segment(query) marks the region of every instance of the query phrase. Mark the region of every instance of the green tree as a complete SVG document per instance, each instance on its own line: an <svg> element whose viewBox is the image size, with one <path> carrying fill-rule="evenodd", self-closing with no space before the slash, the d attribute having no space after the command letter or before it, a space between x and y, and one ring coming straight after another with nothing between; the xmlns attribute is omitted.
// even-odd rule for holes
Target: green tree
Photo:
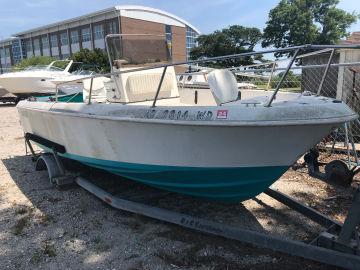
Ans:
<svg viewBox="0 0 360 270"><path fill-rule="evenodd" d="M255 45L259 43L262 37L261 31L257 28L251 28L238 25L234 25L224 29L219 30L207 35L201 35L197 38L198 46L192 49L190 53L190 58L194 60L201 58L205 58L212 57L235 54L250 52L254 50ZM253 56L240 59L231 59L211 64L214 66L221 66L226 67L237 66L241 64L251 64L255 59ZM262 59L262 55L256 57L256 59Z"/></svg>
<svg viewBox="0 0 360 270"><path fill-rule="evenodd" d="M299 92L300 91L301 83L301 74L296 74L292 71L290 70L286 77L284 82L282 83L281 88L298 88ZM284 72L280 72L279 74L272 79L271 84L271 88L275 88L281 79L284 74Z"/></svg>
<svg viewBox="0 0 360 270"><path fill-rule="evenodd" d="M264 47L272 46L279 48L304 44L334 44L338 43L340 39L348 36L347 30L359 17L355 12L349 13L336 7L340 0L281 0L279 4L269 12L269 18L264 29L262 45Z"/></svg>
<svg viewBox="0 0 360 270"><path fill-rule="evenodd" d="M51 57L45 56L34 56L36 57L32 57L25 59L24 59L18 63L13 67L13 70L23 70L27 68L27 67L39 65L48 65L52 62L56 60L56 59Z"/></svg>
<svg viewBox="0 0 360 270"><path fill-rule="evenodd" d="M83 49L82 49L78 52L74 54L73 55L70 59L71 59L77 62L81 62L89 66L89 70L92 67L96 67L102 71L105 72L109 72L110 70L108 58L105 52L98 48L93 49L95 50Z"/></svg>

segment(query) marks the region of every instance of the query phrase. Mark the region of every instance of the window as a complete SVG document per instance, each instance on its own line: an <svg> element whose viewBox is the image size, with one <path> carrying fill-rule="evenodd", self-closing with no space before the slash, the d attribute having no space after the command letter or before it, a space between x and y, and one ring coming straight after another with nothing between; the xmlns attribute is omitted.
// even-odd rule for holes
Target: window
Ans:
<svg viewBox="0 0 360 270"><path fill-rule="evenodd" d="M34 50L40 50L40 40L39 39L35 39L33 40L34 46Z"/></svg>
<svg viewBox="0 0 360 270"><path fill-rule="evenodd" d="M87 42L91 40L90 29L91 28L83 28L81 31L82 38L82 42Z"/></svg>
<svg viewBox="0 0 360 270"><path fill-rule="evenodd" d="M104 38L104 32L103 25L97 25L93 27L94 31L94 40L99 40Z"/></svg>
<svg viewBox="0 0 360 270"><path fill-rule="evenodd" d="M3 60L6 56L6 54L5 49L0 49L0 56Z"/></svg>
<svg viewBox="0 0 360 270"><path fill-rule="evenodd" d="M62 54L62 59L67 59L71 56L69 54Z"/></svg>
<svg viewBox="0 0 360 270"><path fill-rule="evenodd" d="M170 41L171 43L172 37L172 30L170 25L165 25L166 40L169 42Z"/></svg>
<svg viewBox="0 0 360 270"><path fill-rule="evenodd" d="M69 45L68 44L68 37L66 31L65 33L61 33L60 36L60 42L61 46Z"/></svg>
<svg viewBox="0 0 360 270"><path fill-rule="evenodd" d="M191 58L190 57L190 53L191 49L197 46L197 41L196 41L198 34L191 28L187 26L186 29L186 43L187 59Z"/></svg>
<svg viewBox="0 0 360 270"><path fill-rule="evenodd" d="M79 40L78 31L76 30L73 31L72 30L70 34L71 38L71 44L79 43Z"/></svg>
<svg viewBox="0 0 360 270"><path fill-rule="evenodd" d="M29 39L25 41L25 44L26 50L28 54L31 53L32 53L32 47L31 40Z"/></svg>
<svg viewBox="0 0 360 270"><path fill-rule="evenodd" d="M20 39L16 39L12 41L12 47L13 59L15 63L19 63L17 62L21 61L22 57L21 46L20 44L21 40Z"/></svg>
<svg viewBox="0 0 360 270"><path fill-rule="evenodd" d="M45 36L41 38L42 46L43 49L49 48L49 41L47 36Z"/></svg>
<svg viewBox="0 0 360 270"><path fill-rule="evenodd" d="M51 34L50 40L51 46L52 48L57 47L58 47L58 38L56 34L52 35Z"/></svg>
<svg viewBox="0 0 360 270"><path fill-rule="evenodd" d="M115 21L108 23L108 32L109 34L114 33L118 33L117 28L117 22Z"/></svg>
<svg viewBox="0 0 360 270"><path fill-rule="evenodd" d="M167 41L168 50L171 57L172 54L172 30L170 25L165 25L166 43Z"/></svg>

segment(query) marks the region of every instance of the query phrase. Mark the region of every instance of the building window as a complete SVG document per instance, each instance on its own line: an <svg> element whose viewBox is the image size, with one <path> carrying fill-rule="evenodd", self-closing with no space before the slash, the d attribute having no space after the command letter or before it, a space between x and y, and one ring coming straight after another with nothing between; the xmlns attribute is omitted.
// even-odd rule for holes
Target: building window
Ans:
<svg viewBox="0 0 360 270"><path fill-rule="evenodd" d="M7 50L5 49L0 49L0 55L2 59L5 59L7 56Z"/></svg>
<svg viewBox="0 0 360 270"><path fill-rule="evenodd" d="M32 53L32 47L31 40L29 39L25 41L25 45L27 53L31 53L30 52Z"/></svg>
<svg viewBox="0 0 360 270"><path fill-rule="evenodd" d="M41 38L42 44L42 48L44 49L49 48L49 41L47 36L45 36Z"/></svg>
<svg viewBox="0 0 360 270"><path fill-rule="evenodd" d="M172 29L170 25L165 25L165 32L167 47L168 47L168 51L170 56L172 55Z"/></svg>
<svg viewBox="0 0 360 270"><path fill-rule="evenodd" d="M35 39L33 40L34 46L34 50L40 50L40 40L39 39Z"/></svg>
<svg viewBox="0 0 360 270"><path fill-rule="evenodd" d="M52 48L57 47L58 47L58 38L56 34L52 35L51 34L50 40L51 46Z"/></svg>
<svg viewBox="0 0 360 270"><path fill-rule="evenodd" d="M104 38L104 30L103 25L95 25L93 29L94 29L94 40L99 40Z"/></svg>
<svg viewBox="0 0 360 270"><path fill-rule="evenodd" d="M90 29L91 28L83 28L81 31L82 38L82 42L87 42L91 40Z"/></svg>
<svg viewBox="0 0 360 270"><path fill-rule="evenodd" d="M190 58L190 53L191 49L198 45L196 40L198 35L192 28L191 28L187 26L186 29L186 44L187 60L191 59Z"/></svg>
<svg viewBox="0 0 360 270"><path fill-rule="evenodd" d="M71 44L79 43L79 40L78 31L76 30L73 31L72 30L70 34L71 38Z"/></svg>
<svg viewBox="0 0 360 270"><path fill-rule="evenodd" d="M21 61L22 60L22 56L20 39L17 39L12 41L12 50L14 63L17 63Z"/></svg>
<svg viewBox="0 0 360 270"><path fill-rule="evenodd" d="M165 25L166 40L171 42L172 38L172 30L170 25Z"/></svg>
<svg viewBox="0 0 360 270"><path fill-rule="evenodd" d="M117 22L115 21L111 21L113 22L108 23L108 32L109 34L113 34L118 33L117 28Z"/></svg>
<svg viewBox="0 0 360 270"><path fill-rule="evenodd" d="M62 59L67 59L71 56L69 54L62 54Z"/></svg>
<svg viewBox="0 0 360 270"><path fill-rule="evenodd" d="M60 36L60 42L61 46L69 45L68 44L68 37L66 31L65 33L61 33Z"/></svg>
<svg viewBox="0 0 360 270"><path fill-rule="evenodd" d="M10 55L10 51L9 48L0 48L0 61L1 65L0 69L0 73L2 72L6 72L10 71L9 69L11 65L11 60L9 59Z"/></svg>

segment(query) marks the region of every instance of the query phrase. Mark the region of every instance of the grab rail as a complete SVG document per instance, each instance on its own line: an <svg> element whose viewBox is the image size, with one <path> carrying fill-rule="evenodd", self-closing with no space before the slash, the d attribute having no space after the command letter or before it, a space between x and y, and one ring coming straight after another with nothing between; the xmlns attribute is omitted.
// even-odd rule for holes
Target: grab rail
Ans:
<svg viewBox="0 0 360 270"><path fill-rule="evenodd" d="M297 58L299 58L303 55L299 55L300 51L307 50L322 50L321 53L324 50L347 49L360 49L360 45L317 45L305 44L307 45L294 46L285 48L265 50L253 52L249 52L237 54L207 58L199 59L195 60L164 64L149 66L151 67L145 67L135 68L130 70L126 70L114 71L104 74L98 74L69 81L56 84L56 97L55 99L58 103L58 91L60 86L63 85L75 82L83 81L87 79L91 79L91 83L89 93L89 97L88 104L92 103L91 102L91 98L92 86L93 79L101 77L109 77L129 73L135 72L155 69L164 68L162 75L159 85L156 92L152 106L155 106L157 101L158 97L166 70L169 67L181 66L188 65L211 62L231 59L242 58L250 56L266 54L271 53L278 53L295 52L291 59L288 65L285 69L285 73L277 85L275 90L269 101L265 106L270 107L278 92L286 76ZM315 67L321 67L325 66L328 68L334 65L340 66L342 64L333 64L332 65L330 61L327 65L312 65Z"/></svg>

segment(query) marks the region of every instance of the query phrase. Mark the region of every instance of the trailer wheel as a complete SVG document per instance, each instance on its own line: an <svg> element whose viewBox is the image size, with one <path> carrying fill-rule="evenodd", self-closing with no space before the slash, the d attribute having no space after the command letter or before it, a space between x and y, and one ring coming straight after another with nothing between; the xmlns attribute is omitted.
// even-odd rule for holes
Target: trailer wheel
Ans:
<svg viewBox="0 0 360 270"><path fill-rule="evenodd" d="M344 186L348 186L351 184L353 177L353 173L349 170L348 165L344 162L340 160L334 160L325 165L325 172L326 178L327 180L338 184Z"/></svg>

